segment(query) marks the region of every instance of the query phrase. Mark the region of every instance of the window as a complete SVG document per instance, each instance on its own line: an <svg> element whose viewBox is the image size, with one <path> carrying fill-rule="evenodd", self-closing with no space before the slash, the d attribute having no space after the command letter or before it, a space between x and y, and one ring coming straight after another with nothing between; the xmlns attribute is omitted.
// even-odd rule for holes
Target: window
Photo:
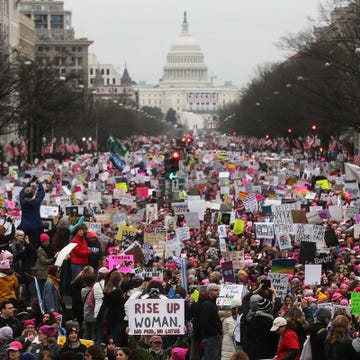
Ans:
<svg viewBox="0 0 360 360"><path fill-rule="evenodd" d="M108 77L106 80L106 84L109 85L110 85L110 79ZM110 90L110 92L111 92L111 91Z"/></svg>
<svg viewBox="0 0 360 360"><path fill-rule="evenodd" d="M101 69L101 74L104 75L104 69Z"/></svg>
<svg viewBox="0 0 360 360"><path fill-rule="evenodd" d="M90 68L90 75L93 75L93 68Z"/></svg>
<svg viewBox="0 0 360 360"><path fill-rule="evenodd" d="M35 29L46 29L48 28L47 23L48 19L46 14L34 14L34 16L33 20L35 24Z"/></svg>
<svg viewBox="0 0 360 360"><path fill-rule="evenodd" d="M72 47L72 52L76 52L76 47Z"/></svg>
<svg viewBox="0 0 360 360"><path fill-rule="evenodd" d="M90 84L93 84L94 83L94 79L92 77L90 80Z"/></svg>
<svg viewBox="0 0 360 360"><path fill-rule="evenodd" d="M108 69L106 69L106 75L110 75L110 70Z"/></svg>
<svg viewBox="0 0 360 360"><path fill-rule="evenodd" d="M77 64L78 66L82 66L83 60L83 58L82 57L78 57L77 60Z"/></svg>
<svg viewBox="0 0 360 360"><path fill-rule="evenodd" d="M60 14L58 15L51 15L50 23L51 29L63 29L64 27L64 16Z"/></svg>
<svg viewBox="0 0 360 360"><path fill-rule="evenodd" d="M112 78L112 84L115 85L116 83L116 79L114 78Z"/></svg>

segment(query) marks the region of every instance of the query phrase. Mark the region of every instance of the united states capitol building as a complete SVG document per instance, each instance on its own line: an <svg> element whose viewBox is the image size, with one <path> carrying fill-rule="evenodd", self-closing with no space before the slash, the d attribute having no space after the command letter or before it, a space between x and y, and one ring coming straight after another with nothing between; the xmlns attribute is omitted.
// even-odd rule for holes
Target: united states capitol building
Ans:
<svg viewBox="0 0 360 360"><path fill-rule="evenodd" d="M204 61L204 55L197 41L190 35L189 26L185 12L180 35L171 46L167 56L167 62L163 69L163 76L157 85L151 86L141 82L137 85L138 97L139 106L159 107L165 115L170 107L177 112L178 121L190 129L197 128L216 128L217 124L217 114L219 110L227 104L237 102L240 98L242 93L241 90L230 82L225 82L224 86L214 86L208 77L208 68Z"/></svg>

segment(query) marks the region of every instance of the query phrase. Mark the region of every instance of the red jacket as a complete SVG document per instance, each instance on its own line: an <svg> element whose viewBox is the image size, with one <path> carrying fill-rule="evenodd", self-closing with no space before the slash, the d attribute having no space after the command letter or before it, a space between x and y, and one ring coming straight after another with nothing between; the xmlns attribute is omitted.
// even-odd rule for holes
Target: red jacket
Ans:
<svg viewBox="0 0 360 360"><path fill-rule="evenodd" d="M86 240L84 237L74 236L71 242L72 243L74 243L79 244L72 250L71 255L71 262L72 264L83 265L88 265L88 256L89 256L91 252L88 247Z"/></svg>
<svg viewBox="0 0 360 360"><path fill-rule="evenodd" d="M299 352L298 356L293 360L299 360L300 358L300 349L298 337L295 331L294 331L290 329L286 329L282 336L277 350L278 360L282 360L288 353L290 350L297 349Z"/></svg>

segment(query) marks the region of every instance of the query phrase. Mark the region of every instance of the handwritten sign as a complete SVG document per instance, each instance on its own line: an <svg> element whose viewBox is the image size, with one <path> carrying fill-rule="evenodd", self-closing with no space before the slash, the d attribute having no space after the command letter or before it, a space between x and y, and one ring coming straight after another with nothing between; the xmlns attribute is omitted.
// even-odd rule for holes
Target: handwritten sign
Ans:
<svg viewBox="0 0 360 360"><path fill-rule="evenodd" d="M184 299L129 299L128 304L129 302L129 335L177 335L184 334L185 318Z"/></svg>
<svg viewBox="0 0 360 360"><path fill-rule="evenodd" d="M351 304L352 314L356 315L360 315L360 293L358 292L353 292L355 291L351 292Z"/></svg>
<svg viewBox="0 0 360 360"><path fill-rule="evenodd" d="M284 299L287 293L288 287L288 274L272 273L272 272L268 274L268 278L271 282L272 285L275 289L279 296L283 299Z"/></svg>

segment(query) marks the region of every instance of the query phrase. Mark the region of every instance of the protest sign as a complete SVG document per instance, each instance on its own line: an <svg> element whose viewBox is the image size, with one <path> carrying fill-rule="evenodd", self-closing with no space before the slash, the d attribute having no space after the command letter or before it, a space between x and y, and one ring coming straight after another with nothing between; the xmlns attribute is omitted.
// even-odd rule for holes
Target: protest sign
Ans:
<svg viewBox="0 0 360 360"><path fill-rule="evenodd" d="M141 278L145 279L146 277L163 279L163 270L162 268L152 267L146 267L144 268L138 268L134 269L134 272L136 276L140 276Z"/></svg>
<svg viewBox="0 0 360 360"><path fill-rule="evenodd" d="M131 264L130 263L134 262L134 256L132 255L120 254L118 255L110 255L108 256L109 268L110 271L115 268L117 268L119 269L124 266L128 266Z"/></svg>
<svg viewBox="0 0 360 360"><path fill-rule="evenodd" d="M177 228L175 229L176 235L178 240L182 242L190 239L190 233L189 226L185 226L183 227Z"/></svg>
<svg viewBox="0 0 360 360"><path fill-rule="evenodd" d="M188 225L190 229L199 229L200 227L200 221L197 213L195 212L188 212L184 214L186 225Z"/></svg>
<svg viewBox="0 0 360 360"><path fill-rule="evenodd" d="M295 263L295 259L287 259L283 258L281 259L273 259L272 262L271 272L273 273L277 273L293 275L294 271Z"/></svg>
<svg viewBox="0 0 360 360"><path fill-rule="evenodd" d="M188 208L187 204L183 202L179 202L181 203L171 203L171 207L174 212L175 215L183 214L187 212Z"/></svg>
<svg viewBox="0 0 360 360"><path fill-rule="evenodd" d="M322 265L320 264L313 265L305 264L305 278L304 280L305 284L310 285L316 285L320 284L321 278Z"/></svg>
<svg viewBox="0 0 360 360"><path fill-rule="evenodd" d="M234 223L233 232L236 235L242 234L244 232L245 228L245 220L241 219L235 219Z"/></svg>
<svg viewBox="0 0 360 360"><path fill-rule="evenodd" d="M124 226L125 225L121 226L120 227L117 234L117 240L128 243L132 243L136 235L137 231L138 230L134 227Z"/></svg>
<svg viewBox="0 0 360 360"><path fill-rule="evenodd" d="M299 259L301 264L305 264L307 262L313 263L315 258L316 252L316 243L314 242L301 242L300 245L300 257Z"/></svg>
<svg viewBox="0 0 360 360"><path fill-rule="evenodd" d="M268 274L268 278L271 282L272 285L275 289L279 296L283 299L284 299L287 293L288 285L288 274L285 274L275 273L272 272Z"/></svg>
<svg viewBox="0 0 360 360"><path fill-rule="evenodd" d="M54 265L61 267L61 266L67 255L71 253L71 251L79 244L75 243L71 243L67 245L59 252Z"/></svg>
<svg viewBox="0 0 360 360"><path fill-rule="evenodd" d="M40 214L41 218L45 219L50 218L52 218L58 216L59 212L59 208L56 206L49 206L41 205L40 210Z"/></svg>
<svg viewBox="0 0 360 360"><path fill-rule="evenodd" d="M266 238L273 239L274 237L274 228L273 223L257 222L255 224L255 231L257 238Z"/></svg>
<svg viewBox="0 0 360 360"><path fill-rule="evenodd" d="M225 251L227 252L223 253L223 257L225 261L231 261L234 269L239 269L243 268L245 260L244 254L244 250L240 250L242 251Z"/></svg>
<svg viewBox="0 0 360 360"><path fill-rule="evenodd" d="M185 320L184 318L185 312L183 299L129 299L128 303L129 321L129 335L177 335L184 334Z"/></svg>
<svg viewBox="0 0 360 360"><path fill-rule="evenodd" d="M220 287L220 292L218 297L216 300L216 305L220 307L226 306L230 306L232 301L236 298L237 299L242 300L243 294L243 285L231 284L225 284Z"/></svg>
<svg viewBox="0 0 360 360"><path fill-rule="evenodd" d="M154 250L151 244L147 243L143 243L141 246L142 251L144 256L144 260L146 264L147 263L151 261L153 261L154 255Z"/></svg>
<svg viewBox="0 0 360 360"><path fill-rule="evenodd" d="M158 216L158 207L156 203L152 203L150 204L146 204L146 223L150 223L157 220Z"/></svg>
<svg viewBox="0 0 360 360"><path fill-rule="evenodd" d="M288 203L283 205L272 205L271 208L272 213L273 217L274 228L275 234L292 233L293 231L293 222L291 212L291 207Z"/></svg>
<svg viewBox="0 0 360 360"><path fill-rule="evenodd" d="M231 261L225 261L221 263L223 278L224 282L227 283L235 283L235 278L233 266Z"/></svg>
<svg viewBox="0 0 360 360"><path fill-rule="evenodd" d="M85 222L83 223L87 226L88 230L90 230L94 231L98 233L101 233L102 228L102 224L101 223Z"/></svg>
<svg viewBox="0 0 360 360"><path fill-rule="evenodd" d="M313 225L309 224L298 224L297 226L297 230L295 238L296 243L297 242L311 242L312 240L312 233Z"/></svg>
<svg viewBox="0 0 360 360"><path fill-rule="evenodd" d="M136 198L134 196L127 194L121 194L119 197L119 203L122 205L127 206L131 206L135 200Z"/></svg>
<svg viewBox="0 0 360 360"><path fill-rule="evenodd" d="M278 247L279 245L280 250L285 250L290 249L292 248L291 239L289 235L290 234L278 234L277 237Z"/></svg>
<svg viewBox="0 0 360 360"><path fill-rule="evenodd" d="M352 291L351 294L351 304L352 314L355 315L360 315L360 293L358 292Z"/></svg>

